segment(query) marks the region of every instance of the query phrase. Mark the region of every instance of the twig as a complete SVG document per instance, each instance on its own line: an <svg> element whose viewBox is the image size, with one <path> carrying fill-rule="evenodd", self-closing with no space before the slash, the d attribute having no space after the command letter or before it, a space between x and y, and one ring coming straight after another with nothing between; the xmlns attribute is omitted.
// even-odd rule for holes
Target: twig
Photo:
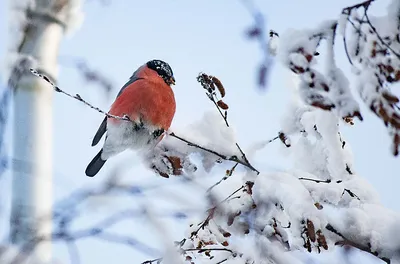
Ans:
<svg viewBox="0 0 400 264"><path fill-rule="evenodd" d="M344 49L349 62L352 65L354 65L350 57L348 50L347 42L345 33L344 31L343 38Z"/></svg>
<svg viewBox="0 0 400 264"><path fill-rule="evenodd" d="M221 182L227 179L231 176L232 176L233 173L239 163L236 163L231 169L227 171L226 175L220 180L207 189L207 193L211 191L212 189L220 184L221 184Z"/></svg>
<svg viewBox="0 0 400 264"><path fill-rule="evenodd" d="M357 200L361 200L359 197L350 190L348 189L344 189L343 194L342 192L342 197L344 193L347 192L352 198L356 198Z"/></svg>
<svg viewBox="0 0 400 264"><path fill-rule="evenodd" d="M387 47L396 57L400 59L400 54L398 53L390 47L390 45L385 42L379 34L376 29L372 24L368 16L368 6L366 7L364 7L364 14L367 21L367 22L371 28L383 45Z"/></svg>
<svg viewBox="0 0 400 264"><path fill-rule="evenodd" d="M300 176L299 180L312 181L318 183L331 183L332 181L331 179L323 180L314 179L301 177ZM337 180L336 183L340 183L343 181L341 180Z"/></svg>
<svg viewBox="0 0 400 264"><path fill-rule="evenodd" d="M249 162L245 160L243 161L239 159L236 155L231 156L227 156L210 149L206 148L195 143L193 143L177 135L173 132L172 131L169 135L178 139L186 143L190 146L192 146L200 149L213 154L224 160L233 161L247 167L258 174L259 174L259 171L252 166Z"/></svg>
<svg viewBox="0 0 400 264"><path fill-rule="evenodd" d="M245 188L245 185L243 185L236 190L223 200L219 203L221 204L229 199L234 195L241 190Z"/></svg>
<svg viewBox="0 0 400 264"><path fill-rule="evenodd" d="M352 9L356 9L360 7L364 7L364 8L369 6L371 3L375 1L376 0L369 0L362 2L349 7L344 8L343 11L347 11L349 15Z"/></svg>
<svg viewBox="0 0 400 264"><path fill-rule="evenodd" d="M213 94L207 94L208 98L212 101L219 112L221 116L224 120L225 123L227 127L230 127L227 119L227 114L226 110L224 115L221 110L216 101L212 95Z"/></svg>
<svg viewBox="0 0 400 264"><path fill-rule="evenodd" d="M198 224L199 226L199 228L195 231L191 233L191 237L197 235L200 230L201 229L205 227L213 217L216 210L218 206L227 201L233 196L237 193L245 188L245 185L242 185L241 187L236 190L223 200L218 203L218 204L207 210L208 212L207 218L202 222Z"/></svg>
<svg viewBox="0 0 400 264"><path fill-rule="evenodd" d="M157 262L157 264L161 263L161 262L163 258L155 258L157 259L149 260L145 261L140 264L151 264L155 262Z"/></svg>
<svg viewBox="0 0 400 264"><path fill-rule="evenodd" d="M129 117L126 115L122 116L122 117L110 114L104 111L99 108L94 106L83 99L82 98L79 94L73 95L70 94L61 89L56 85L46 76L39 73L35 70L31 68L30 70L32 74L44 80L50 84L53 87L54 91L61 93L69 97L77 100L83 103L93 109L105 115L110 118L114 118L119 120L130 121L131 121Z"/></svg>
<svg viewBox="0 0 400 264"><path fill-rule="evenodd" d="M200 248L202 249L195 248L192 248L188 249L181 249L185 252L195 251L199 251L197 252L200 253L207 251L226 251L231 253L235 253L233 251L227 248Z"/></svg>

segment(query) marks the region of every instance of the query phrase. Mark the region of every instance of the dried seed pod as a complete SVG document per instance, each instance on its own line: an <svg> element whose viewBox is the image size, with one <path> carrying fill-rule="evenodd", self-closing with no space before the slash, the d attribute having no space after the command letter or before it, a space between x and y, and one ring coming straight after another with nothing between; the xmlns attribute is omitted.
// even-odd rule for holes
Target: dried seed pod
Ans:
<svg viewBox="0 0 400 264"><path fill-rule="evenodd" d="M317 209L322 210L323 208L323 206L319 203L317 202L313 205L315 205Z"/></svg>
<svg viewBox="0 0 400 264"><path fill-rule="evenodd" d="M394 95L388 91L386 90L385 89L382 93L383 98L384 98L390 103L397 103L399 102L399 98L398 98Z"/></svg>
<svg viewBox="0 0 400 264"><path fill-rule="evenodd" d="M394 68L390 65L389 65L387 66L386 67L387 71L390 73L394 72Z"/></svg>
<svg viewBox="0 0 400 264"><path fill-rule="evenodd" d="M173 175L181 175L182 173L182 169L183 167L181 163L181 159L179 157L175 156L164 156L167 158L171 165L173 170Z"/></svg>
<svg viewBox="0 0 400 264"><path fill-rule="evenodd" d="M395 80L398 81L400 80L400 70L396 70L395 75Z"/></svg>
<svg viewBox="0 0 400 264"><path fill-rule="evenodd" d="M226 104L226 103L221 100L220 99L217 103L217 104L221 109L226 110L230 107Z"/></svg>
<svg viewBox="0 0 400 264"><path fill-rule="evenodd" d="M287 147L290 147L291 146L289 138L284 134L286 133L280 132L279 133L279 138L283 144Z"/></svg>
<svg viewBox="0 0 400 264"><path fill-rule="evenodd" d="M308 62L312 62L311 61L313 57L311 54L306 54L305 57Z"/></svg>
<svg viewBox="0 0 400 264"><path fill-rule="evenodd" d="M315 234L315 230L313 222L308 219L307 220L307 234L311 241L314 242L315 242L316 239Z"/></svg>
<svg viewBox="0 0 400 264"><path fill-rule="evenodd" d="M328 248L328 246L324 235L323 235L321 230L320 229L316 232L317 236L317 241L319 245L320 246L322 246L326 251Z"/></svg>
<svg viewBox="0 0 400 264"><path fill-rule="evenodd" d="M354 122L353 117L344 117L343 120L347 123L351 125L354 125Z"/></svg>
<svg viewBox="0 0 400 264"><path fill-rule="evenodd" d="M213 79L211 79L214 84L215 84L218 89L220 93L222 98L224 97L226 93L225 90L225 89L222 84L220 80L217 78L213 76L214 77L210 77Z"/></svg>
<svg viewBox="0 0 400 264"><path fill-rule="evenodd" d="M329 91L329 87L326 83L322 83L319 85L321 85L324 90L324 91L328 92Z"/></svg>
<svg viewBox="0 0 400 264"><path fill-rule="evenodd" d="M226 231L226 232L223 233L223 236L226 237L230 237L231 235L231 233L230 233Z"/></svg>
<svg viewBox="0 0 400 264"><path fill-rule="evenodd" d="M333 104L325 104L324 102L320 102L317 101L313 102L312 101L311 106L312 106L323 109L324 110L332 110L330 109L335 108L335 105Z"/></svg>

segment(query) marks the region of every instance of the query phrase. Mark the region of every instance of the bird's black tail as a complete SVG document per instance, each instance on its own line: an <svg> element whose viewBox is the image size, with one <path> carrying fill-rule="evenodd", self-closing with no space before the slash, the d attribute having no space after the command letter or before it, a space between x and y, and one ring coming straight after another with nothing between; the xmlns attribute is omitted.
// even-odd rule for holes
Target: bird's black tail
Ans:
<svg viewBox="0 0 400 264"><path fill-rule="evenodd" d="M87 167L85 171L86 175L90 177L94 177L100 170L102 168L106 161L101 158L101 156L103 149L101 149L98 154L94 157Z"/></svg>

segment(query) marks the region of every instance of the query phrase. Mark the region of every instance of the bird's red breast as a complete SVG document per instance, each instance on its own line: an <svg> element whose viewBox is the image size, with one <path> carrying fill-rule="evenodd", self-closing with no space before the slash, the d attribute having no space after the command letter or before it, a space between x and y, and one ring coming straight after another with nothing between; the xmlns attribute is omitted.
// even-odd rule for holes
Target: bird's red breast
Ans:
<svg viewBox="0 0 400 264"><path fill-rule="evenodd" d="M176 104L173 91L171 87L165 83L163 79L154 71L145 66L141 70L140 68L136 74L139 79L135 81L125 88L112 105L109 113L113 115L122 116L125 114L129 116L131 120L136 120L141 116L143 119L151 124L168 130L172 122L176 108ZM116 118L108 121L116 122Z"/></svg>

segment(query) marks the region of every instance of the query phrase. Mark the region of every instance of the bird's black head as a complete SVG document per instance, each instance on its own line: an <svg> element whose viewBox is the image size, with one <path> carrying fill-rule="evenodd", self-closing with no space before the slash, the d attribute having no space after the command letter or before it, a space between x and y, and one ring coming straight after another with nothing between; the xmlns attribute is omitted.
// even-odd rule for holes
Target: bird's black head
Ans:
<svg viewBox="0 0 400 264"><path fill-rule="evenodd" d="M147 61L147 66L151 69L157 72L159 76L163 78L163 79L168 85L175 84L175 79L173 75L173 72L169 64L163 61L159 60L152 60L148 62Z"/></svg>

